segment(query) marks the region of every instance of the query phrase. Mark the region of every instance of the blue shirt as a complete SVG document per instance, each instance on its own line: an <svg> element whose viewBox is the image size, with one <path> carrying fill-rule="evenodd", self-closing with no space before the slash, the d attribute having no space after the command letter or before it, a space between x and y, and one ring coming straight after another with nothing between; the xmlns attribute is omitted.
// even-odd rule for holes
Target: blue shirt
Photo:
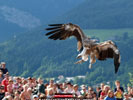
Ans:
<svg viewBox="0 0 133 100"><path fill-rule="evenodd" d="M106 100L116 100L116 98L115 97L111 98L107 96L103 99Z"/></svg>

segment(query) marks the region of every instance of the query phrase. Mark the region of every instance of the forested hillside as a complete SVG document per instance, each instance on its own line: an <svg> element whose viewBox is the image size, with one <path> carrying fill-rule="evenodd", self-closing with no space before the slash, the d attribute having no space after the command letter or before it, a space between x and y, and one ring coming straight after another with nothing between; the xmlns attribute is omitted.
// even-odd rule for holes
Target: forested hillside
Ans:
<svg viewBox="0 0 133 100"><path fill-rule="evenodd" d="M76 0L76 3L75 0L58 0L58 3L57 0L22 0L23 1L15 0L0 0L0 42L6 40L7 40L14 36L31 29L38 27L43 24L45 23L45 24L49 21L56 18L57 17L69 11L73 8L85 1L86 0Z"/></svg>
<svg viewBox="0 0 133 100"><path fill-rule="evenodd" d="M75 23L79 25L83 28L90 29L108 29L129 28L133 28L133 19L132 21L133 15L133 1L131 0L87 0L87 1L75 8L69 12L65 14L63 15L65 16L61 16L57 19L56 23L63 22L71 22Z"/></svg>
<svg viewBox="0 0 133 100"><path fill-rule="evenodd" d="M5 42L0 45L0 56L1 54L0 59L7 62L7 66L9 70L12 75L19 75L27 77L29 76L44 77L56 77L60 75L69 76L85 75L87 74L88 75L88 79L92 82L99 82L107 80L109 81L112 80L119 79L127 83L129 78L128 73L132 73L133 72L132 68L133 62L133 55L132 51L133 49L132 45L133 41L133 30L129 29L129 32L127 29L120 32L121 35L114 34L110 35L110 39L111 38L115 41L118 46L120 50L122 59L121 60L121 65L119 69L118 74L115 75L114 70L113 60L109 60L101 62L97 61L97 63L93 65L93 69L88 69L89 62L85 62L84 64L77 65L73 64L77 61L76 57L78 53L76 50L76 40L73 38L63 41L56 41L48 40L44 35L44 30L40 29L37 30L34 30L27 33L22 34L19 36L9 41ZM116 31L106 30L106 32L102 33L102 37L106 36L107 32L109 34L117 32L117 29ZM99 34L95 32L98 30L93 30L94 34L90 34L91 37L95 36L96 39ZM88 36L89 34L89 29L87 32ZM100 77L96 77L99 76L100 74ZM101 38L100 36L99 39Z"/></svg>

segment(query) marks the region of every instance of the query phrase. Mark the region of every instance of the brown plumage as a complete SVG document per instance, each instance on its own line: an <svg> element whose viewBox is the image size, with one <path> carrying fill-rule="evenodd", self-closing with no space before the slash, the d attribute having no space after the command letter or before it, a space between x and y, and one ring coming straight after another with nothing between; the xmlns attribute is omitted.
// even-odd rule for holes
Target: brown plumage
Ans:
<svg viewBox="0 0 133 100"><path fill-rule="evenodd" d="M115 73L119 72L118 71L118 69L120 65L120 53L116 45L111 41L104 41L106 42L98 43L94 46L88 49L89 48L84 48L84 50L79 54L77 58L81 58L81 57L83 58L79 61L75 63L81 63L88 60L88 56L90 56L90 63L89 68L91 68L93 63L95 63L97 58L99 60L103 61L101 60L106 60L108 58L112 58L114 59Z"/></svg>
<svg viewBox="0 0 133 100"><path fill-rule="evenodd" d="M66 24L52 24L48 25L51 27L45 29L49 31L50 32L46 33L46 36L50 36L47 38L55 40L64 40L72 36L74 36L77 40L77 50L80 51L82 47L84 47L85 44L89 45L90 43L94 43L90 41L92 40L86 36L85 35L81 29L80 28L80 27L74 24L70 23Z"/></svg>
<svg viewBox="0 0 133 100"><path fill-rule="evenodd" d="M99 60L106 60L108 58L113 58L114 60L115 69L115 73L117 73L120 63L120 54L119 50L118 50L116 45L111 41L107 41L100 43L96 43L96 41L94 38L93 40L87 37L80 28L80 27L74 24L70 23L66 24L51 24L48 26L50 27L45 29L49 31L50 32L46 33L46 36L50 36L47 38L55 40L64 40L72 36L74 36L77 40L77 50L79 51L83 50L82 51L78 56L77 58L82 58L82 59L76 62L76 64L81 63L88 60L88 56L90 56L90 63L89 68L91 68L93 63L97 62L96 61L96 57Z"/></svg>

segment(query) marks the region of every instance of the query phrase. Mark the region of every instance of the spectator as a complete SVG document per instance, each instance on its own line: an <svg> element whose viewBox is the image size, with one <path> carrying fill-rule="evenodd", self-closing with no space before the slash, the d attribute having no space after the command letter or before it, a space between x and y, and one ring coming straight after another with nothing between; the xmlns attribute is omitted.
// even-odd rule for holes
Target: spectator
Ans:
<svg viewBox="0 0 133 100"><path fill-rule="evenodd" d="M2 100L4 98L5 94L4 86L0 86L0 100Z"/></svg>
<svg viewBox="0 0 133 100"><path fill-rule="evenodd" d="M39 99L38 95L33 95L33 100L39 100Z"/></svg>
<svg viewBox="0 0 133 100"><path fill-rule="evenodd" d="M83 85L81 87L82 90L80 92L83 98L85 99L87 95L87 92L86 87L87 86Z"/></svg>
<svg viewBox="0 0 133 100"><path fill-rule="evenodd" d="M67 87L64 91L64 93L72 93L73 89L71 86L71 83L69 82L67 83L66 84Z"/></svg>
<svg viewBox="0 0 133 100"><path fill-rule="evenodd" d="M7 92L8 92L13 95L13 79L12 81L10 78L9 83L7 87Z"/></svg>
<svg viewBox="0 0 133 100"><path fill-rule="evenodd" d="M8 69L6 67L6 63L5 62L1 62L1 66L0 70L2 70L3 74L7 74L8 73Z"/></svg>
<svg viewBox="0 0 133 100"><path fill-rule="evenodd" d="M28 89L28 85L24 85L23 88L23 90L20 95L21 100L31 100L31 94L27 91Z"/></svg>
<svg viewBox="0 0 133 100"><path fill-rule="evenodd" d="M107 96L103 99L106 100L116 100L115 95L114 97L114 92L111 90L109 90Z"/></svg>
<svg viewBox="0 0 133 100"><path fill-rule="evenodd" d="M128 89L128 93L129 97L133 98L133 88L132 87L128 87L127 91Z"/></svg>
<svg viewBox="0 0 133 100"><path fill-rule="evenodd" d="M19 92L16 91L14 94L14 100L20 100L20 96Z"/></svg>
<svg viewBox="0 0 133 100"><path fill-rule="evenodd" d="M13 87L14 91L18 91L18 90L21 86L21 78L19 77L17 77L13 85Z"/></svg>
<svg viewBox="0 0 133 100"><path fill-rule="evenodd" d="M45 87L43 83L43 80L40 78L38 78L38 86L37 87L39 96L41 94L45 94Z"/></svg>
<svg viewBox="0 0 133 100"><path fill-rule="evenodd" d="M39 98L39 100L45 100L46 98L47 97L43 94L41 94Z"/></svg>
<svg viewBox="0 0 133 100"><path fill-rule="evenodd" d="M0 69L0 85L2 81L4 79L3 74L3 73Z"/></svg>
<svg viewBox="0 0 133 100"><path fill-rule="evenodd" d="M128 93L125 92L124 95L124 100L131 100L133 99L129 97Z"/></svg>
<svg viewBox="0 0 133 100"><path fill-rule="evenodd" d="M101 83L100 86L101 89L99 90L98 95L98 99L100 99L101 92L103 91L105 84L103 83Z"/></svg>
<svg viewBox="0 0 133 100"><path fill-rule="evenodd" d="M101 89L100 87L96 87L97 98L99 98L100 97Z"/></svg>
<svg viewBox="0 0 133 100"><path fill-rule="evenodd" d="M2 82L2 85L4 85L5 92L7 92L7 87L9 83L9 74L5 74L4 77L5 77Z"/></svg>
<svg viewBox="0 0 133 100"><path fill-rule="evenodd" d="M81 95L78 89L78 85L76 83L73 87L73 89L72 93L76 95L77 98L80 98L81 96Z"/></svg>
<svg viewBox="0 0 133 100"><path fill-rule="evenodd" d="M49 88L47 92L47 99L51 99L55 97L54 96L53 88Z"/></svg>
<svg viewBox="0 0 133 100"><path fill-rule="evenodd" d="M32 78L30 77L28 77L28 84L27 82L28 87L33 89L33 87Z"/></svg>
<svg viewBox="0 0 133 100"><path fill-rule="evenodd" d="M115 91L115 95L117 100L123 100L123 94L124 90L123 87L120 86L120 81L116 80L115 83L116 86Z"/></svg>
<svg viewBox="0 0 133 100"><path fill-rule="evenodd" d="M49 82L49 86L48 84L47 89L55 87L54 86L54 80L50 80Z"/></svg>
<svg viewBox="0 0 133 100"><path fill-rule="evenodd" d="M108 92L110 88L108 85L105 85L100 95L100 100L104 99L107 95Z"/></svg>

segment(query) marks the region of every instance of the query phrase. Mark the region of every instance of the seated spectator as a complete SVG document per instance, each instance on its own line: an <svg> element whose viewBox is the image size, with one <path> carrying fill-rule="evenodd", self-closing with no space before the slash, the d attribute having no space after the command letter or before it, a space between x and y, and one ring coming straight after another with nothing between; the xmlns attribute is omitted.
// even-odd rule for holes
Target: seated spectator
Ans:
<svg viewBox="0 0 133 100"><path fill-rule="evenodd" d="M46 88L46 96L48 92L48 90L52 88L53 90L54 86L54 80L50 80L49 83L49 84Z"/></svg>
<svg viewBox="0 0 133 100"><path fill-rule="evenodd" d="M110 88L108 85L105 85L100 95L100 100L104 99L107 95L108 92Z"/></svg>
<svg viewBox="0 0 133 100"><path fill-rule="evenodd" d="M114 97L114 92L111 90L109 90L107 96L103 99L106 100L116 100L115 95Z"/></svg>
<svg viewBox="0 0 133 100"><path fill-rule="evenodd" d="M58 88L57 93L64 93L65 88L64 90L63 85L61 82L59 85L58 83Z"/></svg>
<svg viewBox="0 0 133 100"><path fill-rule="evenodd" d="M40 94L39 100L45 100L46 98L47 97L43 94Z"/></svg>
<svg viewBox="0 0 133 100"><path fill-rule="evenodd" d="M33 87L32 78L30 77L28 77L28 84L27 82L28 87L33 89Z"/></svg>
<svg viewBox="0 0 133 100"><path fill-rule="evenodd" d="M64 93L72 93L73 89L70 82L67 82L66 85L67 86L64 91Z"/></svg>
<svg viewBox="0 0 133 100"><path fill-rule="evenodd" d="M12 81L10 78L9 83L7 87L7 92L8 92L13 95L13 79Z"/></svg>
<svg viewBox="0 0 133 100"><path fill-rule="evenodd" d="M100 98L101 88L102 87L96 87L97 98Z"/></svg>
<svg viewBox="0 0 133 100"><path fill-rule="evenodd" d="M39 100L39 99L38 95L33 95L33 100Z"/></svg>
<svg viewBox="0 0 133 100"><path fill-rule="evenodd" d="M72 93L78 98L82 97L81 96L81 95L78 89L78 85L76 83L73 87L73 89Z"/></svg>
<svg viewBox="0 0 133 100"><path fill-rule="evenodd" d="M96 92L94 92L92 96L93 96L93 100L98 100L98 98Z"/></svg>
<svg viewBox="0 0 133 100"><path fill-rule="evenodd" d="M129 94L125 92L124 95L124 100L133 100L131 99L133 98L129 97Z"/></svg>
<svg viewBox="0 0 133 100"><path fill-rule="evenodd" d="M54 96L53 88L49 88L47 91L47 99L52 99Z"/></svg>
<svg viewBox="0 0 133 100"><path fill-rule="evenodd" d="M132 98L133 98L133 88L131 88L128 92L129 97Z"/></svg>
<svg viewBox="0 0 133 100"><path fill-rule="evenodd" d="M2 100L3 99L5 95L4 86L0 86L0 100Z"/></svg>
<svg viewBox="0 0 133 100"><path fill-rule="evenodd" d="M120 81L116 80L115 83L116 86L115 91L115 95L117 100L123 100L123 94L124 90L123 87L120 86Z"/></svg>
<svg viewBox="0 0 133 100"><path fill-rule="evenodd" d="M81 86L81 91L80 92L83 98L86 98L87 94L86 86L84 85Z"/></svg>
<svg viewBox="0 0 133 100"><path fill-rule="evenodd" d="M16 91L14 94L14 100L20 100L20 93Z"/></svg>
<svg viewBox="0 0 133 100"><path fill-rule="evenodd" d="M1 100L14 100L12 96L10 95L6 96Z"/></svg>
<svg viewBox="0 0 133 100"><path fill-rule="evenodd" d="M28 85L24 85L23 88L23 90L20 95L21 100L31 100L31 93L28 92Z"/></svg>
<svg viewBox="0 0 133 100"><path fill-rule="evenodd" d="M93 95L89 93L88 93L86 97L88 100L93 100Z"/></svg>
<svg viewBox="0 0 133 100"><path fill-rule="evenodd" d="M6 67L6 63L5 62L1 62L1 66L0 70L4 73L2 74L7 74L8 73L8 69Z"/></svg>

